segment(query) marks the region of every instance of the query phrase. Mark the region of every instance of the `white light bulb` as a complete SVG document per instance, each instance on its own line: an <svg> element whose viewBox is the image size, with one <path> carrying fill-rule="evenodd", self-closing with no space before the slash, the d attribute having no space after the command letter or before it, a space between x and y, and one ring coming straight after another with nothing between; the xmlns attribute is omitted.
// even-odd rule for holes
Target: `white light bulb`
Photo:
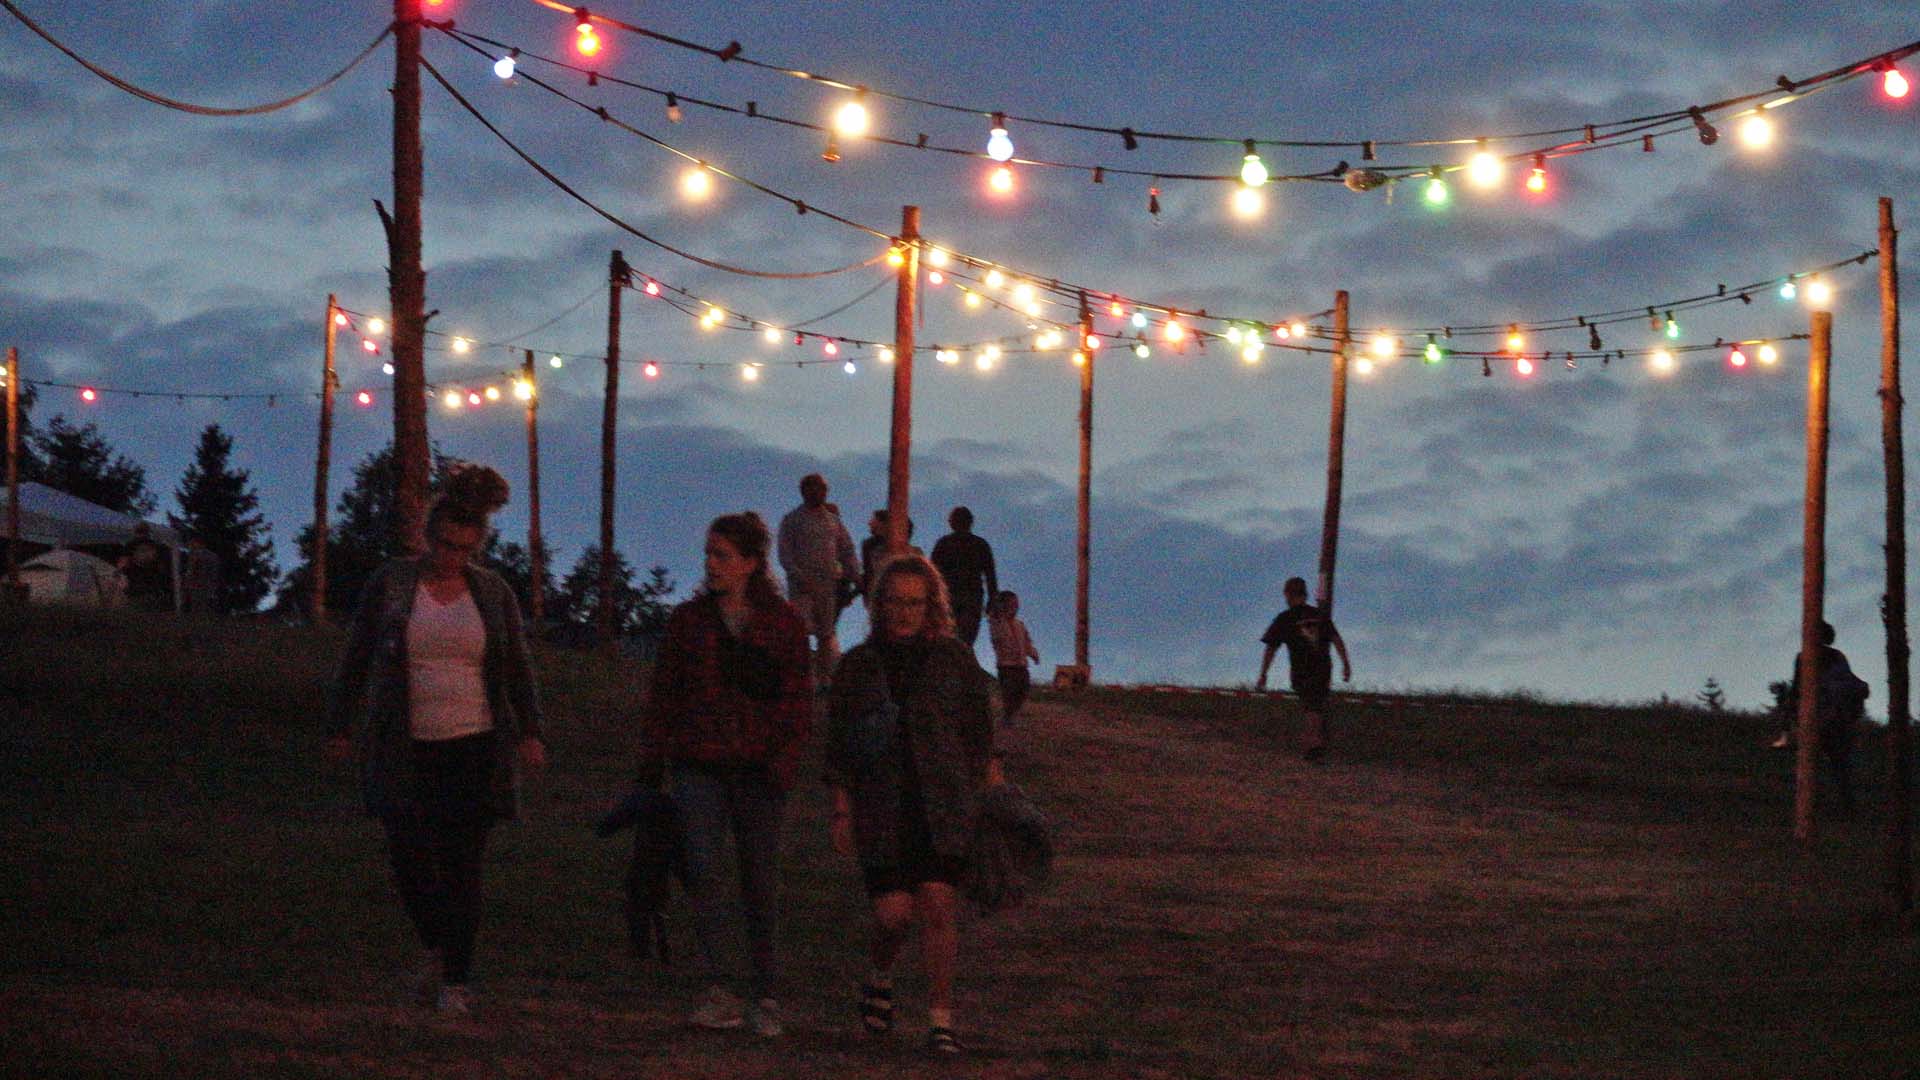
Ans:
<svg viewBox="0 0 1920 1080"><path fill-rule="evenodd" d="M864 136L869 129L870 117L866 106L858 100L845 102L837 111L834 120L834 126L840 134L850 137Z"/></svg>
<svg viewBox="0 0 1920 1080"><path fill-rule="evenodd" d="M1490 151L1482 150L1473 155L1469 160L1467 171L1470 182L1481 188L1489 188L1498 184L1504 172L1504 163L1499 157Z"/></svg>
<svg viewBox="0 0 1920 1080"><path fill-rule="evenodd" d="M1770 118L1756 113L1744 119L1737 130L1743 145L1750 149L1757 150L1764 149L1771 145L1774 137L1774 125Z"/></svg>
<svg viewBox="0 0 1920 1080"><path fill-rule="evenodd" d="M1231 199L1231 205L1234 213L1239 217L1248 219L1260 216L1265 206L1264 194L1255 188L1243 186L1235 189Z"/></svg>
<svg viewBox="0 0 1920 1080"><path fill-rule="evenodd" d="M496 76L503 80L511 79L515 75L516 65L516 58L512 55L505 55L496 60L493 65L493 71Z"/></svg>
<svg viewBox="0 0 1920 1080"><path fill-rule="evenodd" d="M996 126L991 131L987 147L988 157L998 162L1005 162L1012 158L1014 151L1014 146L1006 128L1002 126Z"/></svg>

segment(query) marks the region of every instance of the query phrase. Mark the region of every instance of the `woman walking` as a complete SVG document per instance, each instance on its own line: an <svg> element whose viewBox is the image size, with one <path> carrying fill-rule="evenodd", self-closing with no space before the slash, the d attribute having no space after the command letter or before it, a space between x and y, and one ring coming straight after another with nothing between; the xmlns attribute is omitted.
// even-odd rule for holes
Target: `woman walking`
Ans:
<svg viewBox="0 0 1920 1080"><path fill-rule="evenodd" d="M761 1037L778 1037L784 1030L775 994L780 832L784 805L812 727L813 698L807 625L780 593L767 567L771 536L759 516L750 512L717 517L706 535L704 588L671 614L655 665L650 704L641 725L640 782L657 785L665 775L685 834L689 896L699 948L710 986L689 1020L697 1026L720 1029L748 1026ZM745 1003L728 981L730 946L739 940L722 853L729 835L735 844L751 969Z"/></svg>
<svg viewBox="0 0 1920 1080"><path fill-rule="evenodd" d="M427 554L393 560L376 570L363 592L330 696L328 756L341 761L359 750L367 809L383 823L401 900L424 948L418 988L424 995L437 984L436 1005L443 1014L462 1015L471 1011L469 980L481 909L481 870L486 840L495 820L516 816L517 766L545 768L538 697L517 600L502 578L470 561L488 536L490 515L507 501L507 483L492 469L471 465L451 475L426 520Z"/></svg>
<svg viewBox="0 0 1920 1080"><path fill-rule="evenodd" d="M829 700L829 739L826 778L832 792L832 842L841 854L857 855L872 908L871 969L860 986L860 1014L868 1033L881 1036L894 1028L892 971L912 924L919 921L930 989L928 1049L948 1056L962 1051L953 1016L953 990L958 949L957 888L964 872L969 821L978 791L1001 778L992 754L993 729L991 679L976 663L970 648L956 639L942 576L926 558L908 554L886 564L875 585L874 632L841 661Z"/></svg>

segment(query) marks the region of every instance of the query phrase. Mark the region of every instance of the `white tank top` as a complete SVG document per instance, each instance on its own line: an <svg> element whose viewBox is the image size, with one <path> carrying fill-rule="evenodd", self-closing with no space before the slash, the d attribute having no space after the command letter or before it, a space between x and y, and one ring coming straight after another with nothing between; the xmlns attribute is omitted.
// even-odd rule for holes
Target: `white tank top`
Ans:
<svg viewBox="0 0 1920 1080"><path fill-rule="evenodd" d="M469 590L448 605L438 602L424 583L418 587L407 633L409 676L410 735L415 739L433 741L452 739L484 732L493 726L484 686L485 626Z"/></svg>

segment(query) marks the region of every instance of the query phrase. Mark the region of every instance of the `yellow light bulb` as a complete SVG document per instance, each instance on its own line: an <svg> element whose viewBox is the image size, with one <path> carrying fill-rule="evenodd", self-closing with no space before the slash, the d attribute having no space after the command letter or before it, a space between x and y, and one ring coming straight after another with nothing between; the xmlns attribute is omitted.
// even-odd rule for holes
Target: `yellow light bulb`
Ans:
<svg viewBox="0 0 1920 1080"><path fill-rule="evenodd" d="M1231 206L1235 215L1244 219L1256 218L1265 211L1265 199L1263 193L1257 188L1241 186L1234 189L1231 199Z"/></svg>
<svg viewBox="0 0 1920 1080"><path fill-rule="evenodd" d="M756 364L747 364L742 369L742 377L744 381L751 382L757 382L760 377L760 367Z"/></svg>
<svg viewBox="0 0 1920 1080"><path fill-rule="evenodd" d="M1774 138L1774 125L1770 118L1759 114L1754 114L1744 119L1737 130L1743 145L1749 149L1760 150L1770 146Z"/></svg>
<svg viewBox="0 0 1920 1080"><path fill-rule="evenodd" d="M485 390L485 397L490 401L498 401L501 396L501 392L497 386L488 386Z"/></svg>
<svg viewBox="0 0 1920 1080"><path fill-rule="evenodd" d="M465 354L470 351L471 343L467 338L456 336L452 338L450 343L452 351L457 354Z"/></svg>
<svg viewBox="0 0 1920 1080"><path fill-rule="evenodd" d="M375 335L379 335L385 333L387 329L387 324L385 320L378 317L374 317L369 320L367 326L368 333Z"/></svg>
<svg viewBox="0 0 1920 1080"><path fill-rule="evenodd" d="M866 106L858 100L845 102L835 113L834 126L840 134L851 137L864 136L869 129L870 117Z"/></svg>
<svg viewBox="0 0 1920 1080"><path fill-rule="evenodd" d="M994 356L987 351L984 351L976 357L975 363L976 369L983 372L991 370L994 365Z"/></svg>
<svg viewBox="0 0 1920 1080"><path fill-rule="evenodd" d="M966 292L965 301L967 307L976 309L981 307L983 303L982 297L976 292L970 290Z"/></svg>
<svg viewBox="0 0 1920 1080"><path fill-rule="evenodd" d="M1355 369L1357 374L1363 376L1371 375L1374 370L1374 366L1373 360L1363 357L1356 360Z"/></svg>
<svg viewBox="0 0 1920 1080"><path fill-rule="evenodd" d="M883 363L892 363L895 359L895 351L892 347L882 346L878 351L879 360Z"/></svg>
<svg viewBox="0 0 1920 1080"><path fill-rule="evenodd" d="M1023 305L1031 303L1035 296L1034 287L1030 284L1023 282L1014 287L1011 295L1014 302Z"/></svg>
<svg viewBox="0 0 1920 1080"><path fill-rule="evenodd" d="M999 269L994 269L989 271L985 278L985 285L990 288L1000 288L1005 282L1005 276Z"/></svg>
<svg viewBox="0 0 1920 1080"><path fill-rule="evenodd" d="M928 264L935 268L944 268L949 264L950 258L948 252L938 247L931 247L927 253Z"/></svg>
<svg viewBox="0 0 1920 1080"><path fill-rule="evenodd" d="M1178 342L1183 339L1185 332L1184 328L1177 320L1171 319L1164 325L1163 336L1169 342Z"/></svg>
<svg viewBox="0 0 1920 1080"><path fill-rule="evenodd" d="M1243 348L1241 355L1243 362L1250 365L1260 362L1262 350L1257 341Z"/></svg>
<svg viewBox="0 0 1920 1080"><path fill-rule="evenodd" d="M446 407L450 409L456 409L460 408L464 400L460 393L456 390L447 390L443 397L443 401Z"/></svg>
<svg viewBox="0 0 1920 1080"><path fill-rule="evenodd" d="M514 392L517 399L524 401L531 400L534 395L534 385L529 381L522 379L514 382Z"/></svg>
<svg viewBox="0 0 1920 1080"><path fill-rule="evenodd" d="M1397 339L1387 333L1382 333L1375 336L1371 344L1371 350L1376 357L1383 359L1390 358L1397 354L1398 348Z"/></svg>
<svg viewBox="0 0 1920 1080"><path fill-rule="evenodd" d="M1779 355L1776 347L1769 343L1761 345L1757 352L1757 358L1762 365L1772 365L1778 361Z"/></svg>
<svg viewBox="0 0 1920 1080"><path fill-rule="evenodd" d="M1302 322L1297 321L1291 324L1291 333L1294 338L1304 338L1307 334L1307 326Z"/></svg>
<svg viewBox="0 0 1920 1080"><path fill-rule="evenodd" d="M768 325L763 332L763 339L770 344L779 344L783 336L780 330L774 326Z"/></svg>
<svg viewBox="0 0 1920 1080"><path fill-rule="evenodd" d="M1011 193L1015 185L1013 169L1009 166L1001 165L993 170L989 177L989 187L994 193L1003 195Z"/></svg>
<svg viewBox="0 0 1920 1080"><path fill-rule="evenodd" d="M683 171L679 181L681 194L690 201L702 201L708 198L712 191L712 179L710 173L704 166L694 165Z"/></svg>
<svg viewBox="0 0 1920 1080"><path fill-rule="evenodd" d="M1030 317L1039 317L1042 311L1042 307L1040 303L1036 301L1031 301L1026 306L1024 310Z"/></svg>
<svg viewBox="0 0 1920 1080"><path fill-rule="evenodd" d="M1822 279L1815 279L1805 286L1804 295L1809 305L1818 308L1823 308L1832 301L1832 287Z"/></svg>
<svg viewBox="0 0 1920 1080"><path fill-rule="evenodd" d="M1504 172L1504 164L1500 157L1487 150L1476 152L1469 160L1467 170L1469 181L1480 188L1491 188L1499 183Z"/></svg>
<svg viewBox="0 0 1920 1080"><path fill-rule="evenodd" d="M1676 366L1676 359L1674 354L1666 349L1656 349L1649 358L1649 365L1654 372L1664 374L1672 372Z"/></svg>
<svg viewBox="0 0 1920 1080"><path fill-rule="evenodd" d="M1071 356L1071 361L1075 367L1084 367L1087 362L1087 358L1086 354L1080 351L1074 351Z"/></svg>

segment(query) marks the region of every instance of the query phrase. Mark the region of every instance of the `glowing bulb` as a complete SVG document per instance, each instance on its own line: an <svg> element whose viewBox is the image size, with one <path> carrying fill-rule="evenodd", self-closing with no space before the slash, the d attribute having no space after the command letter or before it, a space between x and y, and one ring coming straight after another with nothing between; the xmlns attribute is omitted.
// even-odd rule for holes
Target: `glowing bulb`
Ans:
<svg viewBox="0 0 1920 1080"><path fill-rule="evenodd" d="M1258 363L1261 358L1262 347L1257 339L1243 349L1240 354L1243 362L1250 365Z"/></svg>
<svg viewBox="0 0 1920 1080"><path fill-rule="evenodd" d="M894 362L896 355L893 347L882 346L878 351L879 360L883 363L890 363Z"/></svg>
<svg viewBox="0 0 1920 1080"><path fill-rule="evenodd" d="M1163 330L1163 336L1167 342L1180 342L1183 338L1186 331L1177 319L1169 319Z"/></svg>
<svg viewBox="0 0 1920 1080"><path fill-rule="evenodd" d="M994 269L989 271L985 278L985 285L990 288L998 288L1002 286L1006 280L1004 275L999 269Z"/></svg>
<svg viewBox="0 0 1920 1080"><path fill-rule="evenodd" d="M1230 326L1226 332L1225 336L1230 343L1239 344L1243 337L1243 333L1240 327L1236 326Z"/></svg>
<svg viewBox="0 0 1920 1080"><path fill-rule="evenodd" d="M1282 341L1287 340L1291 337L1291 330L1288 326L1282 325L1278 325L1273 328L1273 334L1276 340Z"/></svg>
<svg viewBox="0 0 1920 1080"><path fill-rule="evenodd" d="M1761 150L1771 145L1774 137L1774 125L1770 118L1757 113L1744 119L1739 126L1738 135L1743 145L1752 150Z"/></svg>
<svg viewBox="0 0 1920 1080"><path fill-rule="evenodd" d="M583 23L580 27L575 42L575 48L582 57L592 57L600 51L602 41L590 25Z"/></svg>
<svg viewBox="0 0 1920 1080"><path fill-rule="evenodd" d="M1430 338L1424 349L1424 360L1430 364L1437 364L1442 360L1443 354L1439 344Z"/></svg>
<svg viewBox="0 0 1920 1080"><path fill-rule="evenodd" d="M362 347L364 351L371 355L377 355L380 350L379 344L370 338L362 338Z"/></svg>
<svg viewBox="0 0 1920 1080"><path fill-rule="evenodd" d="M970 290L966 293L965 302L967 307L976 309L981 307L983 303L982 297L976 292Z"/></svg>
<svg viewBox="0 0 1920 1080"><path fill-rule="evenodd" d="M1005 117L997 112L992 118L992 125L987 146L987 154L994 161L1005 162L1011 159L1014 153L1014 146L1005 125Z"/></svg>
<svg viewBox="0 0 1920 1080"><path fill-rule="evenodd" d="M517 399L523 401L531 400L534 395L534 384L524 379L514 381L514 394Z"/></svg>
<svg viewBox="0 0 1920 1080"><path fill-rule="evenodd" d="M959 360L959 353L955 350L941 349L936 351L936 359L943 364L956 364Z"/></svg>
<svg viewBox="0 0 1920 1080"><path fill-rule="evenodd" d="M742 369L742 379L747 382L757 382L760 377L760 367L756 364L747 364Z"/></svg>
<svg viewBox="0 0 1920 1080"><path fill-rule="evenodd" d="M487 386L484 393L487 401L498 401L501 397L501 392L497 386Z"/></svg>
<svg viewBox="0 0 1920 1080"><path fill-rule="evenodd" d="M393 364L389 363L384 363L382 367L383 375L392 376L395 374L395 368Z"/></svg>
<svg viewBox="0 0 1920 1080"><path fill-rule="evenodd" d="M378 317L374 317L368 320L367 329L369 334L374 335L380 335L385 333L387 329L387 324L384 319Z"/></svg>
<svg viewBox="0 0 1920 1080"><path fill-rule="evenodd" d="M1382 333L1375 336L1371 344L1371 350L1375 356L1384 359L1393 357L1398 352L1398 342L1391 334Z"/></svg>
<svg viewBox="0 0 1920 1080"><path fill-rule="evenodd" d="M835 112L834 127L840 134L850 137L862 137L869 131L870 117L866 106L862 101L855 99L845 103Z"/></svg>
<svg viewBox="0 0 1920 1080"><path fill-rule="evenodd" d="M564 366L564 361L562 357L558 355L552 355L549 360L550 368L559 369Z"/></svg>
<svg viewBox="0 0 1920 1080"><path fill-rule="evenodd" d="M467 398L468 403L472 405L477 406L481 404L483 400L482 396L478 391L468 393ZM494 390L494 396L497 397L497 390Z"/></svg>
<svg viewBox="0 0 1920 1080"><path fill-rule="evenodd" d="M1909 79L1896 67L1889 66L1884 73L1882 86L1883 92L1888 98L1897 100L1906 98L1909 93L1910 87Z"/></svg>
<svg viewBox="0 0 1920 1080"><path fill-rule="evenodd" d="M661 286L656 280L648 279L645 284L644 290L647 295L658 297L661 293Z"/></svg>
<svg viewBox="0 0 1920 1080"><path fill-rule="evenodd" d="M839 348L835 341L828 339L823 346L823 352L828 356L833 356L838 354Z"/></svg>
<svg viewBox="0 0 1920 1080"><path fill-rule="evenodd" d="M937 286L944 284L945 278L943 274L937 270L930 270L928 273L928 281L930 285Z"/></svg>
<svg viewBox="0 0 1920 1080"><path fill-rule="evenodd" d="M1109 314L1116 319L1124 317L1126 313L1123 305L1116 299L1110 303Z"/></svg>
<svg viewBox="0 0 1920 1080"><path fill-rule="evenodd" d="M1778 294L1782 300L1793 300L1797 294L1797 287L1790 278L1779 287Z"/></svg>
<svg viewBox="0 0 1920 1080"><path fill-rule="evenodd" d="M857 367L854 361L850 359L843 363L842 370L849 376L857 374Z"/></svg>
<svg viewBox="0 0 1920 1080"><path fill-rule="evenodd" d="M1739 346L1734 346L1731 350L1728 356L1728 361L1729 365L1735 368L1746 368L1748 359L1744 351Z"/></svg>
<svg viewBox="0 0 1920 1080"><path fill-rule="evenodd" d="M1664 326L1664 332L1666 337L1670 339L1677 339L1680 335L1680 327L1672 314L1668 313L1665 319Z"/></svg>
<svg viewBox="0 0 1920 1080"><path fill-rule="evenodd" d="M1149 346L1144 342L1138 342L1133 347L1133 351L1136 356L1141 359L1146 359L1150 357L1151 351Z"/></svg>
<svg viewBox="0 0 1920 1080"><path fill-rule="evenodd" d="M704 317L704 321L713 325L717 325L724 321L726 314L724 310L716 306L710 306L707 311Z"/></svg>
<svg viewBox="0 0 1920 1080"><path fill-rule="evenodd" d="M1231 207L1236 216L1243 218L1252 218L1260 216L1266 206L1263 194L1255 188L1243 186L1236 189L1231 197Z"/></svg>
<svg viewBox="0 0 1920 1080"><path fill-rule="evenodd" d="M1524 336L1516 326L1510 326L1508 335L1506 340L1507 348L1510 352L1518 353L1523 350L1525 341Z"/></svg>
<svg viewBox="0 0 1920 1080"><path fill-rule="evenodd" d="M496 76L503 80L511 79L515 73L517 62L515 56L511 53L497 59L493 65L493 71Z"/></svg>
<svg viewBox="0 0 1920 1080"><path fill-rule="evenodd" d="M345 313L341 312L336 312L333 317L333 322L336 327L344 327L348 325L349 320Z"/></svg>
<svg viewBox="0 0 1920 1080"><path fill-rule="evenodd" d="M994 359L993 355L986 351L982 351L975 359L975 365L976 369L983 372L991 370L994 365Z"/></svg>
<svg viewBox="0 0 1920 1080"><path fill-rule="evenodd" d="M1429 179L1424 190L1424 200L1430 206L1438 207L1447 204L1450 198L1450 193L1446 182L1437 175Z"/></svg>
<svg viewBox="0 0 1920 1080"><path fill-rule="evenodd" d="M1132 326L1138 329L1147 327L1148 319L1144 312L1136 311L1131 317L1130 321Z"/></svg>
<svg viewBox="0 0 1920 1080"><path fill-rule="evenodd" d="M1243 184L1250 188L1258 187L1267 183L1269 172L1255 150L1253 140L1247 140L1246 151L1240 173Z"/></svg>
<svg viewBox="0 0 1920 1080"><path fill-rule="evenodd" d="M1087 362L1087 357L1085 353L1077 350L1071 354L1071 361L1074 366L1079 367L1084 367Z"/></svg>
<svg viewBox="0 0 1920 1080"><path fill-rule="evenodd" d="M906 258L904 250L897 246L889 248L886 257L888 265L895 268L899 268L905 265Z"/></svg>
<svg viewBox="0 0 1920 1080"><path fill-rule="evenodd" d="M1012 300L1017 304L1025 305L1035 301L1035 288L1029 283L1021 282L1014 287L1011 293Z"/></svg>
<svg viewBox="0 0 1920 1080"><path fill-rule="evenodd" d="M1504 164L1500 157L1488 150L1483 149L1470 156L1467 168L1468 177L1471 183L1480 188L1490 188L1498 184L1504 172Z"/></svg>
<svg viewBox="0 0 1920 1080"><path fill-rule="evenodd" d="M1523 356L1518 359L1516 363L1516 372L1523 377L1531 376L1535 372L1536 368L1534 362L1529 358Z"/></svg>
<svg viewBox="0 0 1920 1080"><path fill-rule="evenodd" d="M1101 338L1097 335L1088 334L1084 339L1083 343L1086 349L1090 351L1095 351L1101 348L1103 343Z"/></svg>
<svg viewBox="0 0 1920 1080"><path fill-rule="evenodd" d="M1757 351L1757 359L1763 365L1774 365L1779 358L1777 349L1770 343L1763 343Z"/></svg>
<svg viewBox="0 0 1920 1080"><path fill-rule="evenodd" d="M1823 280L1817 279L1809 282L1806 288L1806 299L1808 304L1816 308L1823 308L1831 302L1832 296L1831 286Z"/></svg>
<svg viewBox="0 0 1920 1080"><path fill-rule="evenodd" d="M1649 358L1649 364L1653 371L1660 374L1672 373L1676 366L1675 354L1666 349L1656 349Z"/></svg>
<svg viewBox="0 0 1920 1080"><path fill-rule="evenodd" d="M1544 194L1547 188L1547 175L1544 166L1535 165L1531 170L1526 183L1527 190L1535 195Z"/></svg>
<svg viewBox="0 0 1920 1080"><path fill-rule="evenodd" d="M780 343L782 336L781 331L776 327L769 325L763 331L763 338L767 343L776 345Z"/></svg>
<svg viewBox="0 0 1920 1080"><path fill-rule="evenodd" d="M1306 338L1308 329L1304 322L1296 321L1291 324L1291 332L1294 338Z"/></svg>
<svg viewBox="0 0 1920 1080"><path fill-rule="evenodd" d="M930 266L937 268L945 268L950 263L950 256L943 248L933 247L928 250L927 260Z"/></svg>
<svg viewBox="0 0 1920 1080"><path fill-rule="evenodd" d="M371 393L363 390L356 394L356 402L362 406L367 406L371 405L373 401L373 397Z"/></svg>
<svg viewBox="0 0 1920 1080"><path fill-rule="evenodd" d="M1007 194L1012 192L1014 188L1014 175L1011 166L1002 165L995 168L989 176L989 186L992 191L998 194Z"/></svg>
<svg viewBox="0 0 1920 1080"><path fill-rule="evenodd" d="M456 336L450 340L450 346L453 352L457 354L465 354L469 352L471 347L471 343L467 338Z"/></svg>
<svg viewBox="0 0 1920 1080"><path fill-rule="evenodd" d="M83 401L91 403L97 400L97 393L93 388L89 387L81 389L80 396Z"/></svg>
<svg viewBox="0 0 1920 1080"><path fill-rule="evenodd" d="M464 400L461 395L457 390L448 390L443 397L443 402L448 409L456 409L460 408Z"/></svg>
<svg viewBox="0 0 1920 1080"><path fill-rule="evenodd" d="M693 201L703 201L710 196L712 189L712 180L708 170L703 166L695 165L689 167L682 173L679 186L683 197Z"/></svg>
<svg viewBox="0 0 1920 1080"><path fill-rule="evenodd" d="M647 361L643 366L643 376L651 380L659 377L660 369L657 363L652 361Z"/></svg>
<svg viewBox="0 0 1920 1080"><path fill-rule="evenodd" d="M1363 376L1367 376L1373 373L1375 366L1372 360L1364 357L1356 361L1355 369L1357 374Z"/></svg>

